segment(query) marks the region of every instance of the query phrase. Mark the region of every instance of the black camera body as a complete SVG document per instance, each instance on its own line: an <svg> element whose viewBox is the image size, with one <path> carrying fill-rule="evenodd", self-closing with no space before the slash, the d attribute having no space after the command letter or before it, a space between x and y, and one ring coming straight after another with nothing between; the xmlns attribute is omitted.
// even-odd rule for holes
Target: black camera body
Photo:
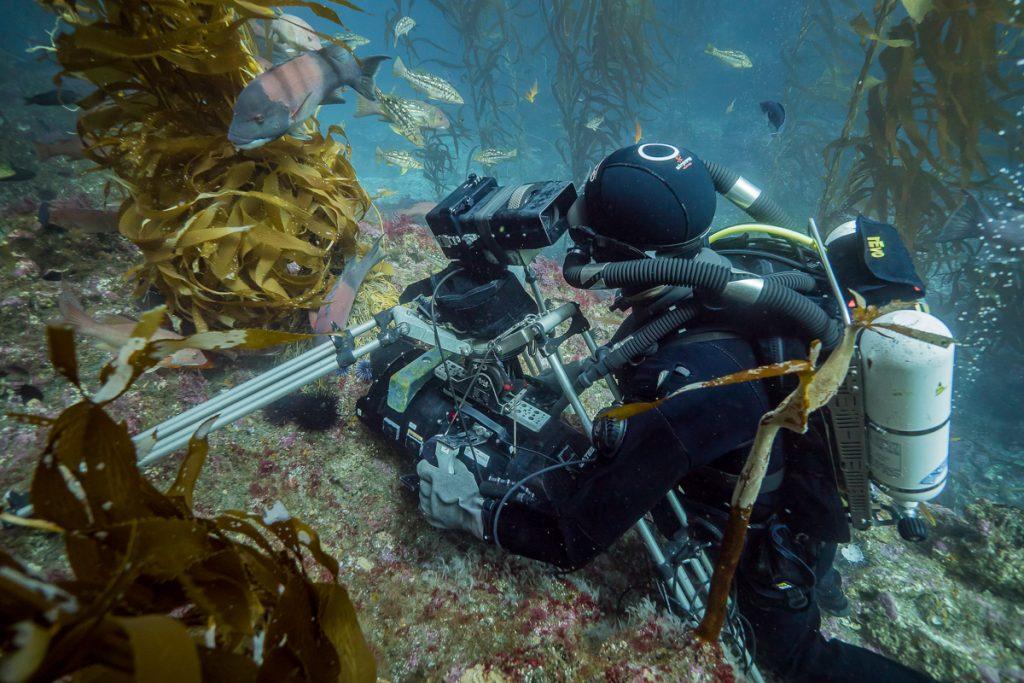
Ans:
<svg viewBox="0 0 1024 683"><path fill-rule="evenodd" d="M512 265L509 253L521 250L538 250L554 244L568 229L567 214L577 196L575 185L566 181L546 181L501 187L493 177L479 177L471 173L465 182L452 192L427 214L426 221L445 257L468 268Z"/></svg>

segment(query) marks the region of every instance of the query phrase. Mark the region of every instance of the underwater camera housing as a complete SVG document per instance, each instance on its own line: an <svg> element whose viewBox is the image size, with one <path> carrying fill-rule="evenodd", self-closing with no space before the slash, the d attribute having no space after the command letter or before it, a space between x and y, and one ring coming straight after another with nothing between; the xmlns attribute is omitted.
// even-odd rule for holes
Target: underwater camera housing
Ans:
<svg viewBox="0 0 1024 683"><path fill-rule="evenodd" d="M554 244L568 229L567 213L578 195L572 182L564 181L544 181L501 187L493 177L479 177L471 173L467 179L426 215L426 221L445 257L471 270L496 266L523 265L511 257L511 252L538 250Z"/></svg>

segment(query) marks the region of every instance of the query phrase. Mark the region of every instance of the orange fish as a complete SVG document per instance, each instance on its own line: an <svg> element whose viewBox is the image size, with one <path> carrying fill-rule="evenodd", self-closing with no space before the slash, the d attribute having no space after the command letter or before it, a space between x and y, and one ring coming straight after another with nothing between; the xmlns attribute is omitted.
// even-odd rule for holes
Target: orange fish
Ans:
<svg viewBox="0 0 1024 683"><path fill-rule="evenodd" d="M635 121L634 144L639 143L642 137L642 129L641 125L639 121Z"/></svg>
<svg viewBox="0 0 1024 683"><path fill-rule="evenodd" d="M111 348L119 348L130 338L137 321L114 315L101 322L91 317L69 291L63 290L57 302L64 322L83 334L95 337ZM198 349L185 348L177 351L159 362L158 367L171 368L194 367L211 367L208 358ZM182 339L182 336L166 329L157 329L150 340Z"/></svg>
<svg viewBox="0 0 1024 683"><path fill-rule="evenodd" d="M534 102L539 90L539 83L536 79L531 88L526 92L524 96L526 100L532 104Z"/></svg>

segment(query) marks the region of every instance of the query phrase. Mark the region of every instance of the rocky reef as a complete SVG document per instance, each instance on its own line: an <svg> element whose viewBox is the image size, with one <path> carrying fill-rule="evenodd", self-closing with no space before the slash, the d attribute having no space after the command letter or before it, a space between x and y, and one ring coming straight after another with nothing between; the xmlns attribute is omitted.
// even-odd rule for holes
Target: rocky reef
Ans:
<svg viewBox="0 0 1024 683"><path fill-rule="evenodd" d="M828 618L825 629L835 636L890 655L941 680L994 682L1001 681L1024 681L1024 604L1024 509L998 504L984 499L969 505L961 515L937 506L930 507L937 523L926 543L907 544L889 527L856 534L853 543L842 548L837 564L846 581L853 608L850 618Z"/></svg>

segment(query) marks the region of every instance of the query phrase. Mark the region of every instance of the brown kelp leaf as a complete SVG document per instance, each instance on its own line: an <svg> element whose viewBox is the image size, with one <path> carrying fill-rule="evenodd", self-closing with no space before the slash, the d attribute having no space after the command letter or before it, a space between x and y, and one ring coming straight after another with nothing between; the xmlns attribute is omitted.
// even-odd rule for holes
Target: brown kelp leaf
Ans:
<svg viewBox="0 0 1024 683"><path fill-rule="evenodd" d="M854 19L850 21L850 25L857 34L866 39L877 42L890 47L904 48L913 46L913 41L906 39L888 39L877 34L872 27L863 13L857 15Z"/></svg>
<svg viewBox="0 0 1024 683"><path fill-rule="evenodd" d="M376 681L376 661L359 627L357 616L346 589L342 586L331 583L320 583L315 586L319 599L318 611L321 628L339 654L341 670L338 677L339 681Z"/></svg>
<svg viewBox="0 0 1024 683"><path fill-rule="evenodd" d="M176 477L166 493L169 498L180 500L187 512L192 510L194 486L205 461L208 450L208 433L218 416L216 414L200 424L190 438L187 453L180 466Z"/></svg>
<svg viewBox="0 0 1024 683"><path fill-rule="evenodd" d="M168 312L164 305L143 313L132 331L129 339L120 348L116 357L102 369L100 376L103 386L90 398L94 403L103 404L113 400L122 394L138 376L155 365L166 356L155 358L144 353L150 339L160 326Z"/></svg>
<svg viewBox="0 0 1024 683"><path fill-rule="evenodd" d="M144 352L149 358L159 360L181 349L190 348L205 350L218 350L234 348L261 349L280 344L296 342L313 338L313 334L307 334L255 329L242 329L223 332L202 332L180 340L160 340L148 343Z"/></svg>
<svg viewBox="0 0 1024 683"><path fill-rule="evenodd" d="M954 339L945 335L938 334L916 329L893 323L875 323L868 326L872 329L882 328L897 332L908 337L936 346L947 348L955 343Z"/></svg>
<svg viewBox="0 0 1024 683"><path fill-rule="evenodd" d="M200 664L195 643L184 626L173 618L161 615L147 615L135 617L117 617L116 622L128 635L133 657L133 674L136 680L157 683L198 683L202 680Z"/></svg>
<svg viewBox="0 0 1024 683"><path fill-rule="evenodd" d="M50 360L51 364L58 373L63 376L74 385L80 389L80 383L78 377L78 369L73 330L69 327L47 326L46 331Z"/></svg>
<svg viewBox="0 0 1024 683"><path fill-rule="evenodd" d="M661 399L651 402L638 402L607 408L601 411L598 416L618 421L626 420L637 415L647 412L656 408L662 404L667 399Z"/></svg>
<svg viewBox="0 0 1024 683"><path fill-rule="evenodd" d="M804 372L808 370L809 366L807 361L794 360L758 367L705 381L688 384L658 400L651 402L641 402L628 404L603 410L599 416L615 420L624 420L656 408L665 402L683 393L700 389L717 387Z"/></svg>
<svg viewBox="0 0 1024 683"><path fill-rule="evenodd" d="M130 271L140 292L155 286L164 296L171 310L200 331L238 326L261 326L298 319L303 309L329 292L331 270L353 252L358 223L370 204L349 162L350 149L337 140L344 132L334 127L323 137L312 120L308 125L313 139L303 142L286 137L254 150L237 152L224 137L238 92L260 70L248 18L269 16L278 3L261 0L194 0L188 3L161 3L154 13L138 11L135 5L84 0L71 7L57 0L40 1L65 13L74 29L57 38L57 56L63 67L92 81L100 89L91 109L79 117L79 136L96 142L87 155L130 192L120 215L119 232L139 246L145 262ZM303 265L312 275L304 282L276 277L298 254L308 259ZM303 6L341 25L334 10L310 0L295 0L289 4Z"/></svg>
<svg viewBox="0 0 1024 683"><path fill-rule="evenodd" d="M31 491L38 520L33 527L61 532L73 577L57 586L27 574L11 557L0 550L0 614L7 623L50 624L44 637L28 630L8 648L0 668L20 680L225 680L373 680L373 657L361 636L351 605L340 585L323 588L307 575L307 566L318 566L336 574L338 562L322 550L316 532L298 520L279 516L254 521L239 513L208 519L194 516L191 498L206 450L204 428L192 439L190 453L166 495L157 490L138 470L135 449L124 424L115 422L99 404L84 396L55 419L35 471ZM256 633L272 634L260 665ZM139 339L153 332L153 321L147 318L135 328ZM282 340L281 332L255 337L259 344ZM190 627L206 620L206 635ZM244 330L235 341L248 337Z"/></svg>
<svg viewBox="0 0 1024 683"><path fill-rule="evenodd" d="M7 681L22 681L31 679L33 673L40 665L46 655L51 639L52 631L29 620L25 620L12 624L9 628L9 632L12 638L14 646L0 662L0 680Z"/></svg>
<svg viewBox="0 0 1024 683"><path fill-rule="evenodd" d="M901 0L902 4L909 15L915 22L920 23L928 12L934 7L934 0Z"/></svg>
<svg viewBox="0 0 1024 683"><path fill-rule="evenodd" d="M13 526L19 526L52 533L64 533L64 529L58 525L40 519L23 517L5 512L0 512L0 522Z"/></svg>

